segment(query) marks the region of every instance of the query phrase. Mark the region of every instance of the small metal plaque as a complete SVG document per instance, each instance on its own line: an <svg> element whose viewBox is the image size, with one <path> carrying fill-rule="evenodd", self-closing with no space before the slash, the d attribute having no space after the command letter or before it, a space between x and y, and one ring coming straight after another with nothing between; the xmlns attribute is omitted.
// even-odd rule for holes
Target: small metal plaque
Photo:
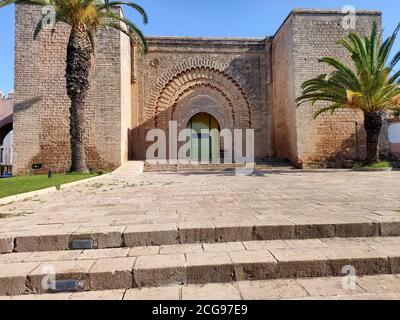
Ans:
<svg viewBox="0 0 400 320"><path fill-rule="evenodd" d="M35 170L42 169L43 165L44 164L34 164L30 167Z"/></svg>
<svg viewBox="0 0 400 320"><path fill-rule="evenodd" d="M90 240L75 240L71 241L71 249L75 250L79 250L96 249L97 247L97 241L92 239L88 239Z"/></svg>
<svg viewBox="0 0 400 320"><path fill-rule="evenodd" d="M84 281L82 280L57 280L53 282L52 286L52 290L55 292L67 292L82 291L84 288Z"/></svg>

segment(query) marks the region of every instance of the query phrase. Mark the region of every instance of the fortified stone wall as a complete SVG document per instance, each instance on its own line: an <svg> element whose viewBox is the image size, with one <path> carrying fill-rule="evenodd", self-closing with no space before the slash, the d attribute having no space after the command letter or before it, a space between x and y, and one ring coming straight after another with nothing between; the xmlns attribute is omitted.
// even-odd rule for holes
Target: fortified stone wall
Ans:
<svg viewBox="0 0 400 320"><path fill-rule="evenodd" d="M178 130L184 129L193 115L205 111L216 118L221 129L255 129L255 150L256 160L272 157L285 158L300 166L315 162L328 163L332 166L342 166L343 162L365 154L365 137L362 114L347 110L323 115L315 121L312 117L313 112L326 104L319 103L313 109L309 104L296 108L295 98L300 95L302 82L330 70L317 60L324 56L335 56L351 62L345 51L336 44L337 40L346 36L349 31L342 28L343 14L335 11L317 10L293 10L274 37L262 39L158 37L148 37L149 53L143 56L138 53L126 36L117 31L100 30L96 36L96 48L91 75L91 89L86 103L87 117L87 136L86 147L89 168L115 168L128 159L144 159L147 148L151 143L144 140L149 129L158 128L167 131L170 120L178 121ZM69 102L65 87L65 61L69 27L60 24L54 33L45 29L35 41L32 35L41 16L41 8L17 4L16 11L14 138L14 174L27 174L33 164L43 164L43 170L64 171L69 168L70 160L69 125ZM357 13L356 29L364 34L368 33L374 20L381 24L381 13L372 11ZM388 150L385 129L382 135L381 151ZM359 141L358 153L356 136Z"/></svg>
<svg viewBox="0 0 400 320"><path fill-rule="evenodd" d="M208 112L217 119L222 129L227 128L251 128L255 129L256 158L263 158L268 156L268 111L270 107L267 103L267 70L266 45L269 45L269 40L259 39L225 39L203 38L157 37L149 37L149 53L145 56L140 56L137 64L138 76L138 99L135 114L136 126L131 135L131 155L135 158L144 159L146 147L150 144L144 142L147 130L154 128L167 129L169 120L178 120L179 129L185 129L190 117L200 112ZM190 102L197 97L202 97L201 102L194 104ZM191 103L192 108L186 108Z"/></svg>
<svg viewBox="0 0 400 320"><path fill-rule="evenodd" d="M318 63L318 59L325 56L331 56L336 57L350 64L351 60L345 49L336 44L337 40L346 37L350 30L345 30L342 26L343 16L342 12L321 10L294 10L278 33L274 43L274 47L285 46L289 49L290 61L289 68L293 73L288 76L287 89L290 93L294 91L295 97L301 95L301 86L303 82L329 70L326 65ZM313 162L327 162L331 166L342 166L344 161L356 159L357 155L357 148L356 135L359 139L359 154L362 159L365 155L365 136L362 113L349 110L336 111L334 115L327 113L314 120L311 114L327 104L321 103L316 104L314 108L306 104L296 108L292 95L289 100L285 102L286 110L290 110L285 116L289 127L296 128L297 142L297 162L301 165ZM373 11L359 11L356 16L356 30L366 36L370 31L373 21L377 21L381 27L381 13ZM284 83L274 83L274 96L278 95ZM293 125L293 114L295 114L295 125ZM357 135L355 121L358 125ZM275 136L279 139L279 131ZM282 39L284 33L287 37ZM384 147L385 141L381 141ZM386 136L382 135L383 140Z"/></svg>
<svg viewBox="0 0 400 320"><path fill-rule="evenodd" d="M65 70L66 48L70 28L59 23L53 35L50 30L44 30L34 41L33 34L36 26L42 16L40 7L16 5L15 90L14 127L14 174L27 174L33 164L43 164L43 170L64 171L70 169L69 108L70 102L65 90ZM121 99L130 108L130 98L123 98L122 86L123 78L131 77L120 69L130 64L129 57L121 56L121 45L126 50L131 49L121 39L124 35L116 31L99 30L96 36L96 47L91 76L91 89L86 103L87 129L87 138L86 145L88 165L91 168L114 168L119 166L124 157L121 144L126 143L121 126ZM126 128L129 124L124 124L124 132Z"/></svg>
<svg viewBox="0 0 400 320"><path fill-rule="evenodd" d="M295 94L293 85L294 81L293 32L293 23L290 17L277 33L273 39L272 44L272 104L273 128L274 132L273 139L274 155L279 158L285 158L290 159L293 163L297 163L297 141L296 118L296 111L294 107Z"/></svg>

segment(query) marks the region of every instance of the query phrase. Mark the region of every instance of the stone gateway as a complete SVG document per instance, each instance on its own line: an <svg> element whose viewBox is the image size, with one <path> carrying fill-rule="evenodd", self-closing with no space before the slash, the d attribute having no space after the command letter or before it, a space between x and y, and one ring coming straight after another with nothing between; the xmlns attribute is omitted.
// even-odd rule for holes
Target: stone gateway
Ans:
<svg viewBox="0 0 400 320"><path fill-rule="evenodd" d="M288 159L300 168L317 162L340 168L347 161L364 156L365 142L362 113L346 110L322 116L314 121L311 114L322 105L296 107L295 99L301 92L301 83L325 71L325 66L318 63L318 59L324 56L346 57L343 49L335 44L337 40L346 36L349 31L343 28L342 23L345 15L340 11L320 10L293 10L273 37L252 39L226 38L148 37L149 53L143 56L126 36L116 31L99 30L96 36L96 46L91 75L91 87L86 107L86 149L89 168L114 169L129 160L143 160L150 142L146 142L146 133L153 128L168 130L169 121L177 121L178 130L190 127L199 127L223 129L255 129L255 156L258 161L270 158ZM53 35L50 30L43 31L37 39L33 39L34 29L42 14L40 7L16 5L15 85L13 174L27 174L33 164L42 164L42 170L64 171L69 169L70 156L68 111L69 103L65 87L65 57L69 31L67 26L59 25ZM381 26L381 13L374 11L358 11L356 17L356 30L364 34L368 33L374 20ZM222 152L219 142L214 142L212 152ZM384 153L388 143L383 137L381 149Z"/></svg>

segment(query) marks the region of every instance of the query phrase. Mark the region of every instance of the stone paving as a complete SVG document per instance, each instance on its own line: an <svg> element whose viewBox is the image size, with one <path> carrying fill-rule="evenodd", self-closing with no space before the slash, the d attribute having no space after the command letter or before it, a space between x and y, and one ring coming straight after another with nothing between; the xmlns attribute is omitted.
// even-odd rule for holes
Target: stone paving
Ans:
<svg viewBox="0 0 400 320"><path fill-rule="evenodd" d="M83 290L94 291L148 287L158 287L183 284L227 283L234 281L338 276L343 275L343 267L352 265L357 275L400 274L400 237L376 237L374 238L340 238L320 239L259 241L207 244L185 244L161 246L84 250L41 252L24 252L4 254L0 255L0 295L17 295L25 293L45 293L48 288L42 288L42 281L51 269L59 279L78 279L84 282Z"/></svg>
<svg viewBox="0 0 400 320"><path fill-rule="evenodd" d="M214 297L218 299L400 299L399 281L400 263L400 187L399 172L359 172L340 170L301 171L288 169L256 171L252 176L235 176L233 172L209 172L141 173L142 163L130 162L111 174L96 180L68 187L59 191L0 206L0 285L2 294L13 295L25 293L24 297L7 297L26 299L149 299L156 297L168 299L200 299ZM56 269L58 279L83 279L85 292L32 296L27 293L46 293L42 286L44 266L52 265ZM378 275L364 286L358 285L355 291L348 293L338 288L338 278L331 277L342 275L342 267L349 264L356 268L359 275ZM95 250L71 250L71 240L95 239L97 245Z"/></svg>
<svg viewBox="0 0 400 320"><path fill-rule="evenodd" d="M286 279L255 281L243 281L227 283L162 287L156 288L140 288L124 290L92 291L84 292L13 296L0 296L0 300L400 300L400 275L378 275L361 277L357 278L352 286L343 286L343 277L300 279Z"/></svg>
<svg viewBox="0 0 400 320"><path fill-rule="evenodd" d="M135 230L150 230L160 226L183 224L213 225L217 227L226 223L239 224L254 220L269 221L288 221L294 223L341 221L363 221L400 222L400 173L396 171L388 172L361 172L332 170L326 171L298 171L294 170L257 172L251 176L236 176L230 172L208 173L148 173L137 175L137 164L129 163L108 177L81 185L6 205L0 206L0 238L15 233L51 230L55 232L75 231L79 229L81 233L104 227L110 232L128 228Z"/></svg>

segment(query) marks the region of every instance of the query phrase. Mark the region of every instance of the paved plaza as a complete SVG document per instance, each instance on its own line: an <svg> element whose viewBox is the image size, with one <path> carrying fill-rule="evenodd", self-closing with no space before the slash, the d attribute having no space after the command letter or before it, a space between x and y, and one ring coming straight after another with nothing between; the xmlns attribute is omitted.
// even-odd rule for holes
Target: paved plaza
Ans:
<svg viewBox="0 0 400 320"><path fill-rule="evenodd" d="M302 171L289 169L256 171L252 176L235 176L234 171L206 172L140 173L141 163L130 162L111 174L59 190L0 206L0 299L203 299L207 297L220 299L400 299L400 182L397 172L362 172L335 170ZM43 279L48 276L49 268L54 271L56 284L68 281L80 287L57 295L43 285ZM345 275L349 267L354 269L358 281L353 288L343 287ZM73 247L89 241L92 247Z"/></svg>
<svg viewBox="0 0 400 320"><path fill-rule="evenodd" d="M296 223L314 221L330 222L335 220L350 221L400 221L400 185L399 172L364 172L329 170L323 171L276 170L257 172L251 176L235 176L233 172L165 173L153 173L135 174L135 163L130 163L108 176L93 182L6 205L0 206L0 213L7 218L0 219L0 234L45 229L71 229L115 226L177 224L181 223L206 224L246 223L253 221L283 221Z"/></svg>

